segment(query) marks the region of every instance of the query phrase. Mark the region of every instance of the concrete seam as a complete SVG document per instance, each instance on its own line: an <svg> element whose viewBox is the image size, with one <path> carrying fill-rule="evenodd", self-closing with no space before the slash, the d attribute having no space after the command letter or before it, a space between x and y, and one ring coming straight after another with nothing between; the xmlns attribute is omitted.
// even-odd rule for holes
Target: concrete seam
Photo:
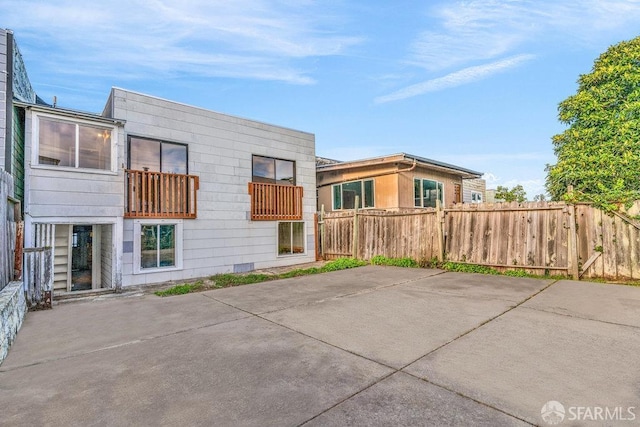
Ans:
<svg viewBox="0 0 640 427"><path fill-rule="evenodd" d="M43 364L77 357L97 353L103 351L141 343L157 339L176 335L192 331L216 326L234 322L249 318L252 316L245 316L240 318L209 324L199 326L175 331L165 334L151 336L99 348L83 352L78 352L60 357L50 358L23 365L19 365L11 368L5 369L0 368L0 373L4 372L8 372L20 369L27 368Z"/></svg>
<svg viewBox="0 0 640 427"><path fill-rule="evenodd" d="M559 313L554 311L541 309L534 307L521 307L524 309L530 310L538 312L567 317L577 319L590 321L612 325L617 326L628 327L634 329L640 329L640 326L632 325L610 321L603 320L590 318L578 315L572 314Z"/></svg>

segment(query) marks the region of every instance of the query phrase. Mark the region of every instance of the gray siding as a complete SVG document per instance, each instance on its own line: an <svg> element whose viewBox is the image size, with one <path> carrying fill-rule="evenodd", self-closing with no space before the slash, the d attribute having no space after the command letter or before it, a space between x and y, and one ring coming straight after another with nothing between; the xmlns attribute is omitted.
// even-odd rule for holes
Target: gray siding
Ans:
<svg viewBox="0 0 640 427"><path fill-rule="evenodd" d="M59 169L54 167L47 167L31 166L33 156L32 149L36 137L32 134L33 115L30 109L26 114L25 145L25 156L29 161L26 170L26 177L28 181L26 199L25 203L28 207L28 214L35 220L41 217L85 217L89 218L110 217L122 217L124 210L124 170L119 167L116 174ZM123 134L119 131L117 152L118 158L117 165L120 166L124 160L124 151Z"/></svg>
<svg viewBox="0 0 640 427"><path fill-rule="evenodd" d="M135 135L189 144L189 174L200 176L200 188L198 192L198 219L183 221L183 270L157 273L133 274L133 252L123 253L123 286L206 276L214 273L234 271L234 265L253 263L258 268L309 262L315 260L313 220L315 209L315 136L311 134L218 113L114 88L110 100L113 116L126 121L125 130L128 135ZM247 188L252 176L252 154L288 159L296 161L296 184L304 187L304 217L308 247L304 256L277 257L277 221L249 221L250 201ZM129 247L133 241L133 220L124 220L124 240Z"/></svg>
<svg viewBox="0 0 640 427"><path fill-rule="evenodd" d="M472 203L472 192L478 192L482 194L483 202L486 202L486 180L479 178L477 179L467 179L463 180L463 203Z"/></svg>

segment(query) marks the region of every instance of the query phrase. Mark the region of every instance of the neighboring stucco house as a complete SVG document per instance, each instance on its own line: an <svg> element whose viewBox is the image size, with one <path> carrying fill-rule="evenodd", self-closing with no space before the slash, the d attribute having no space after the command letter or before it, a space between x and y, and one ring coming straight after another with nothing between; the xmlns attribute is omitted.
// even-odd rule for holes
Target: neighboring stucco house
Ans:
<svg viewBox="0 0 640 427"><path fill-rule="evenodd" d="M465 180L479 179L482 173L445 163L404 153L337 163L324 162L317 164L318 208L327 211L336 211L355 208L355 196L359 196L360 208L370 208L392 210L412 208L435 207L437 199L444 205L463 202L463 184Z"/></svg>
<svg viewBox="0 0 640 427"><path fill-rule="evenodd" d="M127 286L188 279L226 272L244 272L256 269L315 261L314 215L316 203L315 138L312 134L223 114L114 87L101 114L92 114L46 105L31 90L28 97L13 96L2 105L6 119L3 123L1 144L17 151L12 157L21 167L26 247L53 246L54 289L58 292ZM16 93L16 85L28 83L25 71L19 79L8 79L6 93Z"/></svg>

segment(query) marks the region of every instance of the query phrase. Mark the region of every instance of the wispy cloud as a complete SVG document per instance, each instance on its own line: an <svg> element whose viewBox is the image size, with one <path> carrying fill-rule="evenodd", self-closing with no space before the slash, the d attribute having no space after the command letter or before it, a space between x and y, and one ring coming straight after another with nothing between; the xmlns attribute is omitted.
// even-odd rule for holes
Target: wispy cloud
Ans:
<svg viewBox="0 0 640 427"><path fill-rule="evenodd" d="M516 67L525 62L534 58L534 55L523 54L511 57L487 64L465 68L447 75L416 84L407 87L387 95L376 98L375 101L378 104L405 99L430 92L433 92L466 84L483 79L500 72Z"/></svg>
<svg viewBox="0 0 640 427"><path fill-rule="evenodd" d="M266 0L153 0L94 2L27 0L18 5L14 1L0 0L0 13L3 17L3 24L14 30L23 51L49 46L51 54L30 57L31 61L42 61L44 65L58 73L127 78L149 78L149 74L167 77L188 74L207 77L220 76L283 81L296 84L309 84L315 81L306 59L342 54L362 40L336 31L344 19L339 10L323 7L309 0L279 2Z"/></svg>
<svg viewBox="0 0 640 427"><path fill-rule="evenodd" d="M628 27L629 23L637 22L640 18L640 2L636 0L566 0L562 1L500 0L472 0L466 1L446 2L433 7L430 13L430 29L421 33L411 45L409 62L432 71L463 65L467 63L493 59L532 46L551 43L562 44L584 43L591 44L605 33Z"/></svg>
<svg viewBox="0 0 640 427"><path fill-rule="evenodd" d="M611 32L628 29L631 24L640 20L640 0L566 0L561 2L541 0L467 0L469 1L442 2L432 6L425 20L425 27L430 28L419 33L409 47L409 55L404 64L421 68L429 73L449 71L449 74L405 87L390 94L376 98L375 103L390 102L470 83L521 64L534 56L522 52L538 52L543 45L547 51L550 46L576 44L592 45L602 36L609 37Z"/></svg>

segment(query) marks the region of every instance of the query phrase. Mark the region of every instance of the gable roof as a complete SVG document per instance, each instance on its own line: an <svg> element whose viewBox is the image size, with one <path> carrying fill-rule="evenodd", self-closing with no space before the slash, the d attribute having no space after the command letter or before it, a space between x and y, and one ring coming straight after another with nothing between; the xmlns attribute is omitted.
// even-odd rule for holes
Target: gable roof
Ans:
<svg viewBox="0 0 640 427"><path fill-rule="evenodd" d="M410 165L416 164L427 168L461 176L464 179L480 178L483 173L458 166L406 153L398 153L390 155L342 162L323 164L317 164L317 172L333 171L338 170L361 167L371 166L380 164L395 163L400 163Z"/></svg>

